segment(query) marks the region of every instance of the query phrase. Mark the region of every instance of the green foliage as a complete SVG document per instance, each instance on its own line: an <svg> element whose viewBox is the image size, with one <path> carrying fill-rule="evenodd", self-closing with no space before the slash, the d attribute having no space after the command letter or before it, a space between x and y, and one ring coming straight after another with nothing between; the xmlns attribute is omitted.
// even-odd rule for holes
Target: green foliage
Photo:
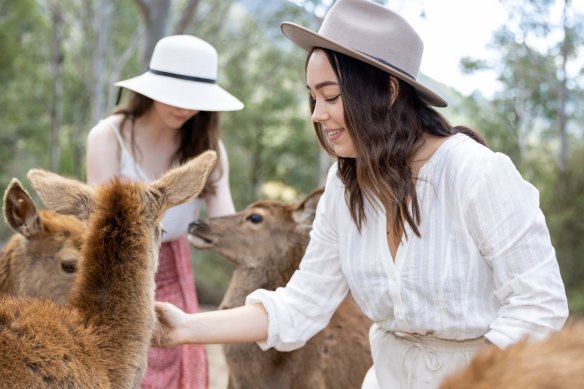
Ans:
<svg viewBox="0 0 584 389"><path fill-rule="evenodd" d="M509 155L525 177L540 190L541 200L568 292L572 311L584 313L584 267L581 263L584 250L584 175L580 172L584 161L584 110L583 70L566 82L566 89L561 89L563 72L559 54L566 53L568 62L583 54L584 18L574 13L565 28L551 24L548 9L555 0L522 0L518 2L502 1L509 9L509 22L494 37L492 46L500 55L496 62L465 57L461 65L468 73L490 68L497 72L503 89L490 100L481 95L463 96L445 85L423 77L420 81L450 101L449 108L440 110L455 125L467 125L480 131L492 149ZM298 200L317 186L319 150L309 117L304 76L306 54L285 39L279 29L280 22L287 19L318 30L319 17L306 13L307 9L324 10L329 2L318 0L239 0L201 0L188 32L208 41L217 48L219 55L219 84L241 99L246 105L245 110L221 114L222 134L230 158L230 180L236 208L241 209L261 197L280 196L287 201L293 196ZM32 167L47 168L49 163L51 118L49 110L54 101L51 70L53 27L46 0L0 0L0 82L3 88L0 100L0 187L5 188L11 176L19 177L26 186L25 173ZM97 38L104 28L92 24L92 14L106 2L95 0L62 0L54 3L60 7L64 22L62 75L63 87L60 173L85 178L85 141L88 130L94 125L92 117L92 89L97 81L93 61ZM107 96L106 113L113 108L114 82L140 73L140 30L142 21L134 3L130 1L111 1L112 10L106 50L103 59L103 84L98 86ZM199 286L207 290L214 301L228 282L233 266L224 259L206 252L193 252ZM566 115L569 144L566 169L561 172L558 165L560 101L562 91L566 92ZM562 37L562 31L567 35L542 49L528 44L535 39ZM173 21L179 20L184 1L173 2ZM3 223L0 227L0 241L4 241L11 231ZM126 62L120 61L126 52L129 56Z"/></svg>
<svg viewBox="0 0 584 389"><path fill-rule="evenodd" d="M298 7L284 3L271 14L259 16L233 4L230 15L236 28L224 28L219 31L213 20L206 20L205 24L196 26L197 35L215 45L219 53L220 69L219 83L247 105L243 111L222 114L222 136L229 153L231 169L230 176L236 208L240 209L264 195L261 191L262 184L269 181L281 182L297 189L299 195L306 194L317 186L318 148L309 119L306 97L304 93L304 63L306 54L291 45L280 34L274 35L274 29L282 20L298 14ZM216 23L225 23L223 18ZM258 13L267 12L258 9Z"/></svg>
<svg viewBox="0 0 584 389"><path fill-rule="evenodd" d="M580 316L584 315L584 288L577 288L573 287L567 290L570 315L571 316Z"/></svg>
<svg viewBox="0 0 584 389"><path fill-rule="evenodd" d="M548 224L553 238L565 283L568 289L584 290L584 264L583 260L584 246L584 217L584 174L582 174L582 167L584 163L584 145L580 145L577 149L572 152L568 163L568 167L565 173L567 186L563 191L555 191L542 205L547 212L548 218ZM557 184L558 177L553 177L550 184Z"/></svg>
<svg viewBox="0 0 584 389"><path fill-rule="evenodd" d="M23 177L29 167L47 164L48 157L46 153L49 138L46 99L46 80L45 55L46 37L50 28L44 16L39 13L35 0L24 0L18 1L0 0L0 73L0 82L2 89L0 96L0 187L5 188L12 176ZM0 241L4 241L12 231L2 223L0 230Z"/></svg>

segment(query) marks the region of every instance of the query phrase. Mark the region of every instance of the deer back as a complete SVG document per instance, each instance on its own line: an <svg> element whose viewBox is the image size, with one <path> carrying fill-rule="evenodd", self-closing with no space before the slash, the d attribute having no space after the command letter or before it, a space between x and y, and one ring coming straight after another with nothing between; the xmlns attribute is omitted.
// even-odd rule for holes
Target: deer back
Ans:
<svg viewBox="0 0 584 389"><path fill-rule="evenodd" d="M543 389L552 388L565 389L582 387L584 381L584 321L580 317L568 321L561 331L549 334L547 338L539 340L524 339L504 349L492 345L480 351L474 356L469 365L445 378L439 389L477 389L494 388L517 389Z"/></svg>

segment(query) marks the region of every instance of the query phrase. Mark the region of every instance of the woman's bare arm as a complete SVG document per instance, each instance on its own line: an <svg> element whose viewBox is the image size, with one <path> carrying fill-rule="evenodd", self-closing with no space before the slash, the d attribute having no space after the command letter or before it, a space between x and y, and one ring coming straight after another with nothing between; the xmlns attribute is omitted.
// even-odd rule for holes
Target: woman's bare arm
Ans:
<svg viewBox="0 0 584 389"><path fill-rule="evenodd" d="M158 320L152 340L153 347L171 347L187 343L206 344L249 343L267 340L268 332L268 316L262 304L253 304L231 309L206 312L202 313L188 314L169 303L157 302L155 307Z"/></svg>

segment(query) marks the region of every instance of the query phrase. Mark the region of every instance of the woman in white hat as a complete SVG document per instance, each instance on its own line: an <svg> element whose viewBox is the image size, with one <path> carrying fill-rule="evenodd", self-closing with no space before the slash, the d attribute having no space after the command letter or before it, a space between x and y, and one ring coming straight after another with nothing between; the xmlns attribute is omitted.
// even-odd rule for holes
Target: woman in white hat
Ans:
<svg viewBox="0 0 584 389"><path fill-rule="evenodd" d="M171 302L187 312L197 312L198 306L190 258L190 250L186 235L188 223L197 218L203 200L209 216L219 216L235 212L229 185L228 160L225 148L219 137L219 111L230 111L243 109L243 103L216 84L217 72L217 52L210 44L194 36L180 35L162 38L155 47L148 70L144 74L115 84L131 91L127 101L116 108L110 116L102 120L90 131L87 141L87 179L89 183L99 183L118 175L146 181L157 179L172 166L183 162L208 149L216 150L219 156L218 163L207 183L202 196L168 211L163 220L165 230L156 279L156 299ZM141 388L188 389L207 388L207 364L204 346L191 345L174 349L151 349L148 358L148 371Z"/></svg>
<svg viewBox="0 0 584 389"><path fill-rule="evenodd" d="M315 217L310 243L300 266L287 286L276 291L257 290L247 297L246 306L227 311L186 315L169 304L157 305L160 322L157 341L162 346L191 343L256 342L264 349L291 350L300 347L327 324L334 311L349 291L362 309L375 323L369 331L374 367L367 376L363 387L400 388L436 388L445 375L467 364L474 353L491 343L502 348L526 336L538 338L562 327L568 314L567 301L558 265L538 199L538 191L522 178L508 157L485 148L480 137L466 127L453 127L431 106L446 107L446 101L416 80L423 52L422 40L405 20L388 9L368 0L338 0L327 14L318 33L288 22L281 25L284 35L309 53L306 68L306 81L314 125L321 145L338 160L331 168Z"/></svg>

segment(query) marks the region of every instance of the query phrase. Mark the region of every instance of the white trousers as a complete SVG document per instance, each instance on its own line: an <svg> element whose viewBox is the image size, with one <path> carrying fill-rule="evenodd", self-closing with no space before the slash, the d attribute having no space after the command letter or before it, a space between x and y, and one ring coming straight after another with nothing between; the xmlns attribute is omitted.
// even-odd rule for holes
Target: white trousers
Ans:
<svg viewBox="0 0 584 389"><path fill-rule="evenodd" d="M429 336L422 336L413 334L388 332L374 323L369 333L372 354L374 365L367 373L363 382L362 389L437 389L444 377L456 370L466 366L477 351L487 346L485 337L464 341L444 340Z"/></svg>

